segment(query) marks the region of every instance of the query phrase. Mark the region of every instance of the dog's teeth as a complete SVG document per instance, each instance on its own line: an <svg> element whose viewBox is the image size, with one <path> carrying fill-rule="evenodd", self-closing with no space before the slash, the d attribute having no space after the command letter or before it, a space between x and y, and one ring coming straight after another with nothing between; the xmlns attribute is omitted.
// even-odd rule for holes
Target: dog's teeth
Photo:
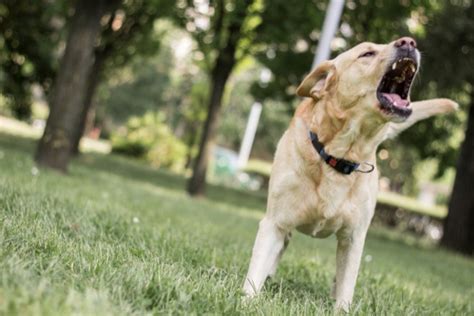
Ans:
<svg viewBox="0 0 474 316"><path fill-rule="evenodd" d="M397 65L397 62L395 62L392 66L392 70L395 70Z"/></svg>
<svg viewBox="0 0 474 316"><path fill-rule="evenodd" d="M410 66L411 71L414 72L416 71L414 70L416 70L414 65L412 63Z"/></svg>

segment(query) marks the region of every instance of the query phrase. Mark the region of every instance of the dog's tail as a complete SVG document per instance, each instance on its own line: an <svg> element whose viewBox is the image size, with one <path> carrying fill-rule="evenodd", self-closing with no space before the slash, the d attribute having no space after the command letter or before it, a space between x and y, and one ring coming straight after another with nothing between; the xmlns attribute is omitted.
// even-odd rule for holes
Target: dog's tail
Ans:
<svg viewBox="0 0 474 316"><path fill-rule="evenodd" d="M440 98L438 99L433 99L415 102L411 103L413 111L407 120L401 123L390 123L388 133L386 134L386 138L393 138L414 124L419 121L430 117L434 115L448 113L455 111L459 108L457 103L449 99Z"/></svg>

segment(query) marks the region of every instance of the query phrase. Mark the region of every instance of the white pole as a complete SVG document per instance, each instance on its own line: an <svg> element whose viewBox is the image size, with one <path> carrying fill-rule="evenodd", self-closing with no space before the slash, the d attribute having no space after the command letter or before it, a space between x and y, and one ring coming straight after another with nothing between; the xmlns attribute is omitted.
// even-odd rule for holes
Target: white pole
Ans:
<svg viewBox="0 0 474 316"><path fill-rule="evenodd" d="M256 101L252 106L249 116L246 128L240 149L238 160L238 168L240 169L244 168L247 164L255 136L260 116L262 109L262 104Z"/></svg>
<svg viewBox="0 0 474 316"><path fill-rule="evenodd" d="M325 60L329 59L330 55L330 45L339 24L340 18L344 5L345 0L331 0L325 18L320 39L318 45L316 53L313 61L312 68L313 69L320 63Z"/></svg>

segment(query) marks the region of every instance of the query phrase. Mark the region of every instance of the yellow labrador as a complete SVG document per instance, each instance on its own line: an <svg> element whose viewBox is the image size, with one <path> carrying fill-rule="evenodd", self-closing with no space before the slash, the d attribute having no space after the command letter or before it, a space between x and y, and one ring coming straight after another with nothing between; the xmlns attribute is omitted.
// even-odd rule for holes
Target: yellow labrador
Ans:
<svg viewBox="0 0 474 316"><path fill-rule="evenodd" d="M322 63L307 76L297 90L299 96L306 97L298 107L290 125L278 144L271 175L266 216L260 221L247 276L243 288L246 296L253 296L260 291L267 277L274 274L278 263L294 229L314 237L323 238L335 233L338 239L335 280L331 294L336 300L335 309L348 310L352 300L367 231L374 212L378 188L378 174L376 168L376 149L381 142L396 135L420 120L436 114L446 113L457 109L457 103L447 99L434 99L410 103L409 92L420 61L420 55L412 38L405 37L385 45L370 43L362 43L331 60Z"/></svg>

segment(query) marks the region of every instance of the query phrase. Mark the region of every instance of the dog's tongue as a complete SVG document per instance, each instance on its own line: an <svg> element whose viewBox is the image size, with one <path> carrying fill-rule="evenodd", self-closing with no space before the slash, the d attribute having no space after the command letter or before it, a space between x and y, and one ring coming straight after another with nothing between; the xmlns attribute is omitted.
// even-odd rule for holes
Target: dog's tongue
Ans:
<svg viewBox="0 0 474 316"><path fill-rule="evenodd" d="M383 93L384 96L391 101L392 104L399 107L406 107L409 105L409 101L401 98L398 94L392 93Z"/></svg>

